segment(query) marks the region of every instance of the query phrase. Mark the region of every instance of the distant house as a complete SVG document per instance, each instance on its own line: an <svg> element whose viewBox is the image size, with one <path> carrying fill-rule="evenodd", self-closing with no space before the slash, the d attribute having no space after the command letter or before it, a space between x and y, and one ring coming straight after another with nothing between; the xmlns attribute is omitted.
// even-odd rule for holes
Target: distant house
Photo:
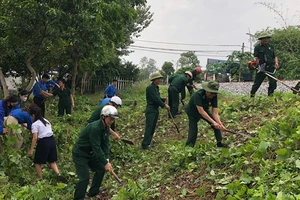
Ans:
<svg viewBox="0 0 300 200"><path fill-rule="evenodd" d="M220 74L221 76L219 79L220 82L226 82L230 81L230 77L234 76L237 73L240 66L239 62L236 62L230 65L227 64L227 60L223 60L215 59L208 58L207 61L207 65L215 63L224 63L225 67L224 70L220 70L216 72L208 72L207 78L208 77L212 76L212 73L216 74ZM243 81L252 81L253 76L253 72L249 73L242 73Z"/></svg>

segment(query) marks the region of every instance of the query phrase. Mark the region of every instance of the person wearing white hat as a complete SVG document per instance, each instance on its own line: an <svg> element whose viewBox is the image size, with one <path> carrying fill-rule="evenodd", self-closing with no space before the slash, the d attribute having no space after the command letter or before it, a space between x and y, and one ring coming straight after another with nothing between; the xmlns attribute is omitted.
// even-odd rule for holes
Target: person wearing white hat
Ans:
<svg viewBox="0 0 300 200"><path fill-rule="evenodd" d="M113 96L108 103L103 104L99 105L97 109L93 112L91 116L88 120L88 123L91 123L95 121L100 119L100 114L105 105L111 105L115 107L117 110L117 108L122 106L122 102L121 98L117 96ZM119 134L118 134L114 131L115 129L115 121L110 127L110 133L113 137L114 139L119 140L120 138Z"/></svg>
<svg viewBox="0 0 300 200"><path fill-rule="evenodd" d="M85 199L86 191L90 180L90 176L89 169L95 172L93 178L92 183L87 195L89 197L94 197L98 195L101 191L99 189L102 183L102 181L106 172L112 172L113 168L109 160L109 155L110 151L109 146L109 137L110 127L113 122L118 118L118 111L114 106L110 105L105 105L102 110L99 116L101 119L88 124L80 133L72 151L72 156L78 178L79 179L76 185L74 196L74 200L81 200Z"/></svg>

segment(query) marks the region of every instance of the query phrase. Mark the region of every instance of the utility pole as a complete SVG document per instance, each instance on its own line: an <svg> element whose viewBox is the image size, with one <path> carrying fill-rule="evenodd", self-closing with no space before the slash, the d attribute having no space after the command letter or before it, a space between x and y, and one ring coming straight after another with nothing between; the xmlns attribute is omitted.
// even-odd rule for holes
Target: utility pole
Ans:
<svg viewBox="0 0 300 200"><path fill-rule="evenodd" d="M250 51L252 54L252 38L256 37L254 35L250 33L250 28L248 33L245 34L249 35Z"/></svg>
<svg viewBox="0 0 300 200"><path fill-rule="evenodd" d="M243 58L242 60L243 56L240 61L240 65L239 74L239 83L241 80L241 71L243 62ZM244 54L244 51L245 47L244 43L242 43L242 54Z"/></svg>
<svg viewBox="0 0 300 200"><path fill-rule="evenodd" d="M244 53L244 49L245 47L244 43L242 43L242 53Z"/></svg>

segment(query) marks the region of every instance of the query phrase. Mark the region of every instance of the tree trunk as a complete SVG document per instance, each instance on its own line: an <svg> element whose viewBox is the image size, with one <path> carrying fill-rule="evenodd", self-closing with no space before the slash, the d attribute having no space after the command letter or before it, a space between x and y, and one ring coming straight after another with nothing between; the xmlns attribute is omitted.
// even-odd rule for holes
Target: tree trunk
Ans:
<svg viewBox="0 0 300 200"><path fill-rule="evenodd" d="M2 85L4 98L7 98L5 97L9 96L8 85L7 87L6 81L3 74L1 67L0 69L0 80Z"/></svg>
<svg viewBox="0 0 300 200"><path fill-rule="evenodd" d="M29 90L27 91L31 90L35 82L36 76L36 72L32 66L32 59L36 56L31 56L27 59L26 64L27 67L31 73L31 79L26 88L26 90Z"/></svg>
<svg viewBox="0 0 300 200"><path fill-rule="evenodd" d="M75 49L74 64L72 75L72 86L71 91L73 96L75 96L75 91L76 87L75 82L76 84L76 77L78 73L78 67L79 59L79 55L77 51Z"/></svg>
<svg viewBox="0 0 300 200"><path fill-rule="evenodd" d="M89 72L84 72L84 75L82 79L81 86L81 95L83 95L85 91L86 85L86 81L88 73Z"/></svg>

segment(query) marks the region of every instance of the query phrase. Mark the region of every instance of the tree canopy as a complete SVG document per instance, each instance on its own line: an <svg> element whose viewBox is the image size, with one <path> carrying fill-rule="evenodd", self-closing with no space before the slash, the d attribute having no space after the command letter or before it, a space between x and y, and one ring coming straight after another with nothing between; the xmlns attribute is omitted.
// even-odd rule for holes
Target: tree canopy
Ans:
<svg viewBox="0 0 300 200"><path fill-rule="evenodd" d="M36 72L46 72L55 67L67 67L66 71L72 72L74 84L79 71L87 71L92 72L100 69L106 64L120 56L128 53L127 48L133 41L133 37L138 37L140 32L151 24L153 14L149 11L150 7L146 5L146 0L133 0L123 1L119 0L109 1L90 0L89 2L76 0L70 2L65 0L59 1L55 0L50 2L41 0L37 1L33 0L18 0L14 1L0 1L1 12L0 27L0 48L2 53L0 65L4 73L10 70L13 70L22 75L31 75L31 83L29 83L28 88L32 87ZM23 67L27 65L27 69ZM76 88L72 88L73 92Z"/></svg>
<svg viewBox="0 0 300 200"><path fill-rule="evenodd" d="M198 66L200 65L200 61L199 60L195 54L195 52L191 51L187 51L189 52L182 53L181 56L178 61L180 67L184 67L193 66L193 67Z"/></svg>

